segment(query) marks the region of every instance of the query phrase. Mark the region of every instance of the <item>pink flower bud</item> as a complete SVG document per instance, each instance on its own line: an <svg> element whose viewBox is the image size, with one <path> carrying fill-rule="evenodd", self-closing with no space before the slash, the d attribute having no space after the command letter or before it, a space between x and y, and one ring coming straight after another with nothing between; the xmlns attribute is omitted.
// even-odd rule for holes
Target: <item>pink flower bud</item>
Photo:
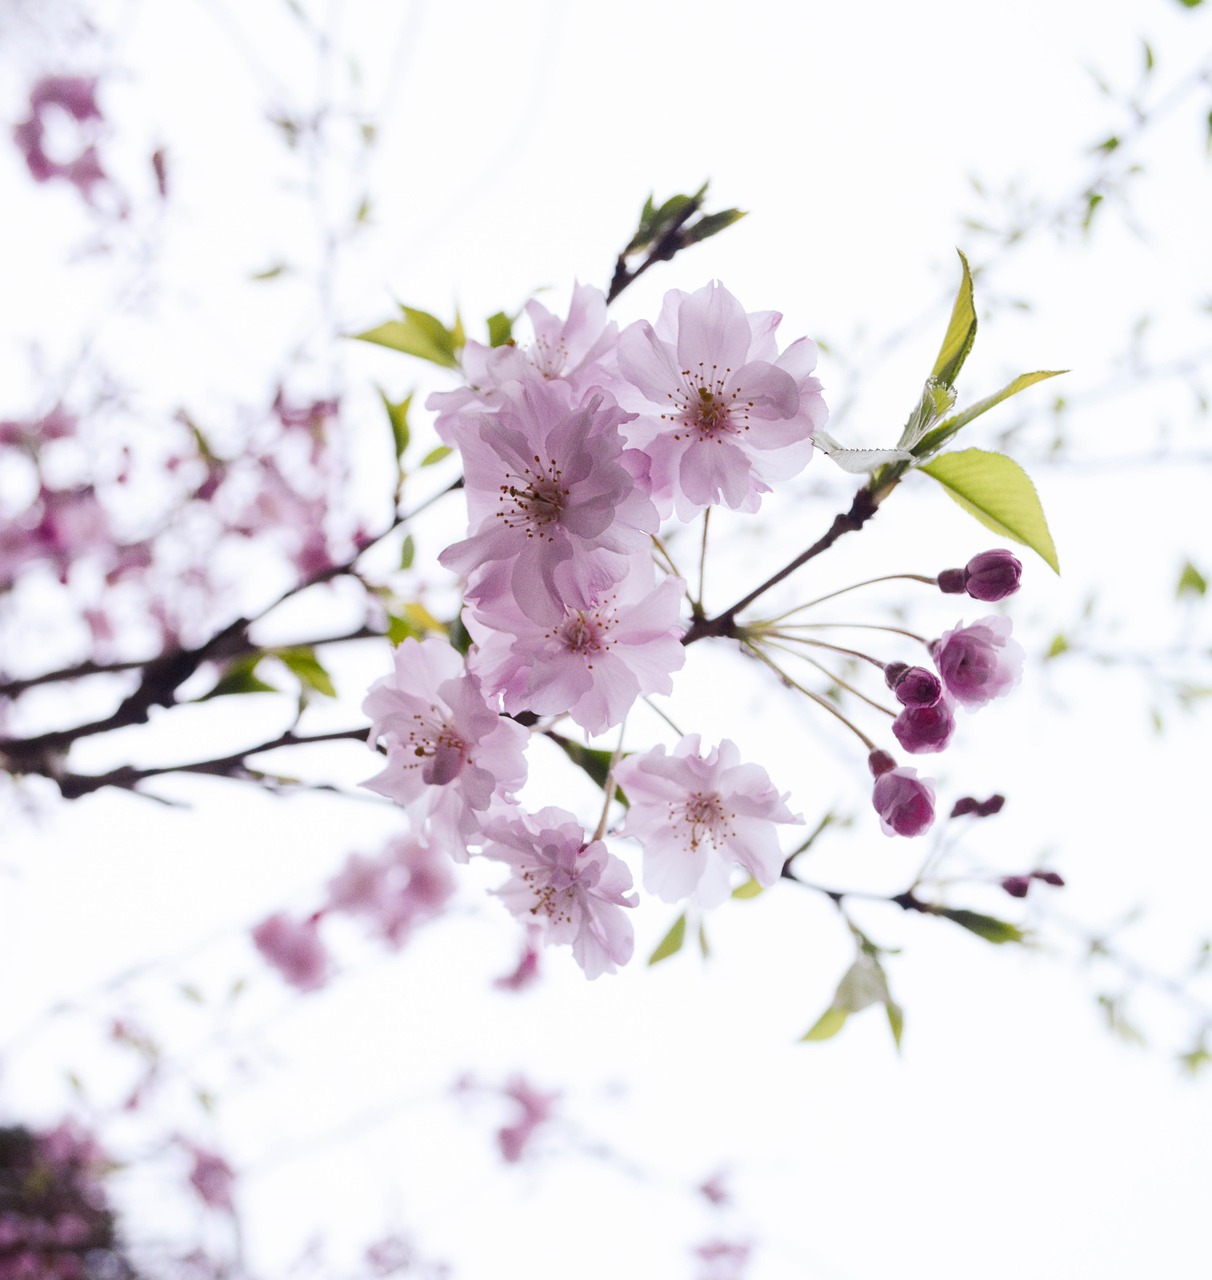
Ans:
<svg viewBox="0 0 1212 1280"><path fill-rule="evenodd" d="M922 667L910 667L902 663L892 663L885 668L886 682L903 706L931 707L938 702L942 693L942 684L935 674Z"/></svg>
<svg viewBox="0 0 1212 1280"><path fill-rule="evenodd" d="M878 778L883 774L895 769L896 765L895 759L887 752L878 749L872 751L868 758L868 764L873 777Z"/></svg>
<svg viewBox="0 0 1212 1280"><path fill-rule="evenodd" d="M1022 898L1027 896L1031 882L1031 876L1013 875L1001 879L1001 886L1011 897Z"/></svg>
<svg viewBox="0 0 1212 1280"><path fill-rule="evenodd" d="M1031 873L1032 878L1037 879L1053 887L1064 887L1065 882L1061 875L1055 872L1049 871L1037 871Z"/></svg>
<svg viewBox="0 0 1212 1280"><path fill-rule="evenodd" d="M955 730L955 723L950 706L946 699L940 698L934 706L907 706L893 722L892 731L903 749L913 754L941 752L948 745Z"/></svg>
<svg viewBox="0 0 1212 1280"><path fill-rule="evenodd" d="M974 556L964 569L964 589L969 596L983 602L996 602L1009 596L1019 589L1023 564L1012 553L1003 549L996 549Z"/></svg>
<svg viewBox="0 0 1212 1280"><path fill-rule="evenodd" d="M929 829L934 819L934 791L930 781L918 778L915 769L895 768L877 776L873 792L873 804L880 817L882 828L886 835L919 836Z"/></svg>

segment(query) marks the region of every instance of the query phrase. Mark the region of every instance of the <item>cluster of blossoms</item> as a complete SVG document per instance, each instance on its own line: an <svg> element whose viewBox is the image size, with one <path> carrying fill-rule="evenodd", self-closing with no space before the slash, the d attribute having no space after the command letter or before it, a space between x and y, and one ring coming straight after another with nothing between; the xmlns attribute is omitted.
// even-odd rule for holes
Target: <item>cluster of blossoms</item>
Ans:
<svg viewBox="0 0 1212 1280"><path fill-rule="evenodd" d="M441 915L455 888L448 855L410 833L392 840L376 857L351 854L340 872L328 883L326 902L301 921L279 911L259 923L252 932L253 942L260 954L289 984L302 991L313 991L325 985L333 970L332 956L320 934L321 921L336 915L350 916L363 924L371 935L397 951L403 947L416 929Z"/></svg>
<svg viewBox="0 0 1212 1280"><path fill-rule="evenodd" d="M497 894L547 944L567 944L590 978L628 961L634 943L626 909L637 902L628 868L607 846L607 819L616 783L627 797L627 818L613 834L642 846L644 887L662 900L710 907L727 898L738 865L763 887L775 883L785 863L778 828L800 822L762 767L743 761L731 740L707 746L697 734L613 761L601 823L591 836L574 814L553 806L529 813L521 804L530 735L567 716L590 737L619 727L638 698L668 693L685 659L686 626L679 619L686 583L656 566L652 542L665 518L688 522L716 505L753 513L774 482L795 476L807 464L827 417L809 338L778 350L776 312L750 313L717 281L692 294L670 291L655 325L640 320L618 333L599 290L577 285L566 319L531 301L532 344L488 347L469 342L461 354L466 386L430 397L440 438L462 455L468 514L467 536L442 551L439 562L463 578L466 655L441 638L407 639L396 649L393 672L374 684L365 702L371 741L386 754L385 768L365 785L403 806L428 845L463 863L473 856L503 862L511 873ZM948 633L933 647L938 674L899 664L886 675L904 709L892 728L908 751L940 750L951 734L953 701L972 709L1010 686L1013 646L999 617ZM919 835L933 818L933 789L880 752L874 804L889 834ZM1009 593L1008 563L995 554L939 584L988 601Z"/></svg>
<svg viewBox="0 0 1212 1280"><path fill-rule="evenodd" d="M109 1162L91 1136L74 1126L65 1124L41 1133L21 1127L0 1128L0 1280L83 1280L89 1276L133 1277L135 1273L120 1247L102 1181Z"/></svg>

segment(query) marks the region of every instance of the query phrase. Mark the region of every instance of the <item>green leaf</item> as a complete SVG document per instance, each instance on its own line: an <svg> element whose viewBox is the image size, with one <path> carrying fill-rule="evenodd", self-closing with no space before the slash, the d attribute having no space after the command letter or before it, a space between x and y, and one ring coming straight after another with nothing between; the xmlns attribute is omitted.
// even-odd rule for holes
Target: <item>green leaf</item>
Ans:
<svg viewBox="0 0 1212 1280"><path fill-rule="evenodd" d="M285 263L279 262L267 268L252 274L249 279L259 282L271 280L276 278L289 270L289 268Z"/></svg>
<svg viewBox="0 0 1212 1280"><path fill-rule="evenodd" d="M944 444L957 434L960 429L993 407L1028 387L1043 380L1060 375L1065 370L1046 370L1020 375L996 393L977 402L942 422L934 429L923 435L915 446L910 446L919 458L925 458L936 452Z"/></svg>
<svg viewBox="0 0 1212 1280"><path fill-rule="evenodd" d="M746 216L748 212L736 209L731 209L706 215L687 228L681 236L683 246L688 246L702 241L717 234Z"/></svg>
<svg viewBox="0 0 1212 1280"><path fill-rule="evenodd" d="M413 536L410 534L404 538L401 548L400 565L400 570L406 570L410 568L413 562L415 554L415 542Z"/></svg>
<svg viewBox="0 0 1212 1280"><path fill-rule="evenodd" d="M200 697L197 701L204 701L223 696L262 693L281 693L280 689L260 679L255 673L255 668L265 654L259 654L236 660L228 668L212 689Z"/></svg>
<svg viewBox="0 0 1212 1280"><path fill-rule="evenodd" d="M885 1003L885 1009L896 1047L900 1051L903 1029L903 1011L901 1007L889 998Z"/></svg>
<svg viewBox="0 0 1212 1280"><path fill-rule="evenodd" d="M568 758L588 775L598 787L605 789L614 753L601 749L591 748L576 740L552 731L546 735L558 745ZM616 797L627 803L621 792L616 787Z"/></svg>
<svg viewBox="0 0 1212 1280"><path fill-rule="evenodd" d="M512 340L512 318L501 310L487 318L487 324L490 346L494 348L509 344Z"/></svg>
<svg viewBox="0 0 1212 1280"><path fill-rule="evenodd" d="M974 343L977 326L977 319L974 306L972 277L967 259L963 253L959 252L963 275L946 333L937 359L930 375L948 385L953 385Z"/></svg>
<svg viewBox="0 0 1212 1280"><path fill-rule="evenodd" d="M1062 633L1058 633L1054 638L1045 656L1049 659L1052 659L1060 656L1069 650L1070 646L1068 640Z"/></svg>
<svg viewBox="0 0 1212 1280"><path fill-rule="evenodd" d="M305 689L309 689L328 697L336 697L336 691L329 674L316 657L313 649L308 646L273 651L273 655L279 658L297 678Z"/></svg>
<svg viewBox="0 0 1212 1280"><path fill-rule="evenodd" d="M989 942L1000 945L1009 942L1023 942L1025 938L1023 931L1017 926L994 917L968 910L934 906L929 913L948 919Z"/></svg>
<svg viewBox="0 0 1212 1280"><path fill-rule="evenodd" d="M744 900L755 898L763 892L762 886L755 879L751 878L744 883L733 889L731 895L733 899Z"/></svg>
<svg viewBox="0 0 1212 1280"><path fill-rule="evenodd" d="M423 457L419 465L423 468L431 466L443 460L452 453L451 447L445 445L441 445L432 450Z"/></svg>
<svg viewBox="0 0 1212 1280"><path fill-rule="evenodd" d="M354 335L356 339L384 346L450 368L458 366L457 353L462 344L459 340L461 329L458 320L453 330L449 329L437 318L426 312L403 306L404 320L389 321L370 330Z"/></svg>
<svg viewBox="0 0 1212 1280"><path fill-rule="evenodd" d="M675 922L649 958L648 963L650 967L677 953L681 948L684 941L686 925L686 916L684 912Z"/></svg>
<svg viewBox="0 0 1212 1280"><path fill-rule="evenodd" d="M698 928L698 938L701 954L704 960L709 959L711 954L703 921L700 920Z"/></svg>
<svg viewBox="0 0 1212 1280"><path fill-rule="evenodd" d="M1207 580L1189 560L1184 565L1178 581L1176 594L1180 598L1187 594L1202 596L1206 595L1208 587Z"/></svg>
<svg viewBox="0 0 1212 1280"><path fill-rule="evenodd" d="M1032 549L1059 575L1059 565L1056 550L1034 485L1017 463L1004 455L977 449L942 454L918 469L938 481L955 501L987 527Z"/></svg>
<svg viewBox="0 0 1212 1280"><path fill-rule="evenodd" d="M846 1009L830 1006L817 1021L801 1038L801 1042L810 1041L821 1041L829 1039L836 1035L844 1026L849 1015Z"/></svg>
<svg viewBox="0 0 1212 1280"><path fill-rule="evenodd" d="M411 394L399 402L392 402L380 387L379 393L388 415L392 431L396 457L400 459L409 445L410 431L408 421L408 415L412 398Z"/></svg>
<svg viewBox="0 0 1212 1280"><path fill-rule="evenodd" d="M921 442L944 414L950 410L955 402L956 394L954 387L932 376L925 382L921 397L910 416L898 441L897 448L917 451Z"/></svg>

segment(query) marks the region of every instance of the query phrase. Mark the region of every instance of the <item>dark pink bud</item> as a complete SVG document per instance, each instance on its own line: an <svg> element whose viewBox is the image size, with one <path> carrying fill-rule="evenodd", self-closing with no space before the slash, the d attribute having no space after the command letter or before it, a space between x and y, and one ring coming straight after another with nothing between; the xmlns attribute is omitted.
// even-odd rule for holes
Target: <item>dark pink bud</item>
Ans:
<svg viewBox="0 0 1212 1280"><path fill-rule="evenodd" d="M977 817L987 817L999 813L1005 804L1005 797L996 793L977 806L975 812Z"/></svg>
<svg viewBox="0 0 1212 1280"><path fill-rule="evenodd" d="M934 790L929 780L918 778L915 769L895 768L877 776L873 792L873 804L880 818L884 834L911 837L919 836L929 829L934 819Z"/></svg>
<svg viewBox="0 0 1212 1280"><path fill-rule="evenodd" d="M878 749L871 752L868 759L868 765L873 776L877 778L896 768L896 761L889 753Z"/></svg>
<svg viewBox="0 0 1212 1280"><path fill-rule="evenodd" d="M969 796L961 798L955 802L950 814L952 818L970 815L980 818L991 816L1001 811L1005 801L1004 796L996 794L983 801L978 801L973 797Z"/></svg>
<svg viewBox="0 0 1212 1280"><path fill-rule="evenodd" d="M1027 896L1031 882L1031 876L1014 875L1003 878L1000 886L1010 895L1017 898L1023 898Z"/></svg>
<svg viewBox="0 0 1212 1280"><path fill-rule="evenodd" d="M974 797L966 796L957 800L954 804L949 816L955 818L969 815L974 813L979 808L978 803Z"/></svg>
<svg viewBox="0 0 1212 1280"><path fill-rule="evenodd" d="M1064 887L1065 881L1058 873L1050 871L1033 871L1032 877L1054 887Z"/></svg>
<svg viewBox="0 0 1212 1280"><path fill-rule="evenodd" d="M885 679L901 704L908 707L932 707L938 702L942 694L942 684L937 675L922 667L910 667L899 663L890 665L885 670Z"/></svg>
<svg viewBox="0 0 1212 1280"><path fill-rule="evenodd" d="M902 747L912 754L932 753L942 751L949 743L956 727L950 706L946 700L941 698L934 706L909 706L893 721L892 732Z"/></svg>
<svg viewBox="0 0 1212 1280"><path fill-rule="evenodd" d="M965 569L948 569L940 573L936 580L941 591L948 594L962 594L965 590Z"/></svg>
<svg viewBox="0 0 1212 1280"><path fill-rule="evenodd" d="M1003 549L996 549L974 556L964 569L964 589L970 597L985 602L995 602L1007 597L1019 589L1023 565L1012 553Z"/></svg>

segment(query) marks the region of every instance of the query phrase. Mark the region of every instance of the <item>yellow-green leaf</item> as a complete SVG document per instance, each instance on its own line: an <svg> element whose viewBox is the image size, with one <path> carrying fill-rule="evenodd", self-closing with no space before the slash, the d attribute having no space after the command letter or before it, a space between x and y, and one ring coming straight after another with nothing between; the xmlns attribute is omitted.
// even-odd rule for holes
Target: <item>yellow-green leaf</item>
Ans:
<svg viewBox="0 0 1212 1280"><path fill-rule="evenodd" d="M820 1041L829 1039L836 1035L843 1027L849 1015L849 1010L832 1006L826 1010L812 1027L801 1037L801 1041Z"/></svg>
<svg viewBox="0 0 1212 1280"><path fill-rule="evenodd" d="M1053 570L1059 574L1058 556L1037 493L1030 479L1018 464L1004 455L977 449L970 449L941 455L918 469L938 481L955 501L989 529L1035 550Z"/></svg>
<svg viewBox="0 0 1212 1280"><path fill-rule="evenodd" d="M909 446L918 457L928 457L939 449L963 427L993 407L1028 387L1043 380L1060 375L1065 370L1043 370L1020 375L996 393L973 404L941 422Z"/></svg>
<svg viewBox="0 0 1212 1280"><path fill-rule="evenodd" d="M953 307L951 318L937 359L930 375L949 385L953 384L974 343L977 326L977 319L974 306L972 278L966 256L960 251L963 276Z"/></svg>
<svg viewBox="0 0 1212 1280"><path fill-rule="evenodd" d="M676 921L649 958L648 965L653 965L677 953L681 948L684 941L686 925L686 917L684 912Z"/></svg>
<svg viewBox="0 0 1212 1280"><path fill-rule="evenodd" d="M381 345L449 368L458 367L457 353L461 345L461 323L456 321L456 330L450 330L437 318L427 312L403 306L404 319L387 322L372 329L355 335L356 339Z"/></svg>
<svg viewBox="0 0 1212 1280"><path fill-rule="evenodd" d="M750 899L760 895L763 891L762 887L755 879L751 878L733 890L731 896L735 899Z"/></svg>

